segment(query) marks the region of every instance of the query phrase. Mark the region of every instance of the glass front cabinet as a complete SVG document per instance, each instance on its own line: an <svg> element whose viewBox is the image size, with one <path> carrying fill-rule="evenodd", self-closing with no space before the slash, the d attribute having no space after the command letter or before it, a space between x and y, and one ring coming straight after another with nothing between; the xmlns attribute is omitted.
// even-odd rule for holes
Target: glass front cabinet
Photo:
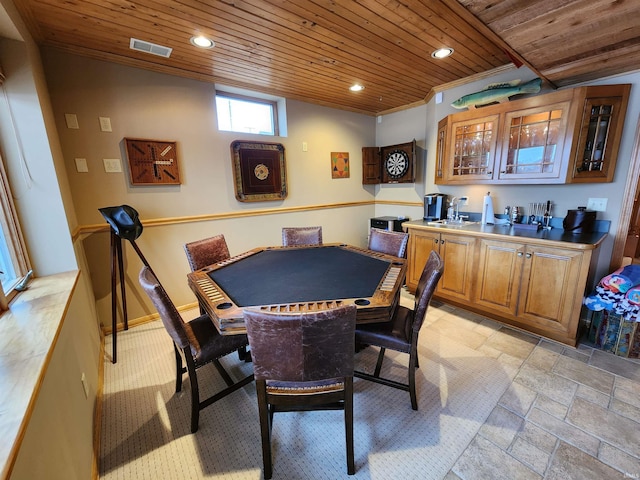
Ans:
<svg viewBox="0 0 640 480"><path fill-rule="evenodd" d="M581 87L585 92L581 97L582 102L581 117L579 129L576 133L576 143L572 176L572 182L576 183L585 182L612 182L614 174L620 141L630 90L629 84L588 87Z"/></svg>
<svg viewBox="0 0 640 480"><path fill-rule="evenodd" d="M438 130L435 184L513 183L538 183L607 182L612 181L630 85L613 85L600 87L584 87L564 90L453 114L441 120Z"/></svg>

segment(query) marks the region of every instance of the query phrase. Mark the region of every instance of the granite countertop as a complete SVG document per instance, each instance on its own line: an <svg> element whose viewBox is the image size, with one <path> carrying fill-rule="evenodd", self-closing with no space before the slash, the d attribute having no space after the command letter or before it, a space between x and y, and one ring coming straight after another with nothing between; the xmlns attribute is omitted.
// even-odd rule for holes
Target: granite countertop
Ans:
<svg viewBox="0 0 640 480"><path fill-rule="evenodd" d="M510 237L534 240L536 244L553 243L568 247L586 250L597 248L607 235L608 222L597 224L595 232L578 234L564 231L561 225L563 219L557 219L561 222L559 226L553 223L550 230L543 229L537 230L521 229L508 224L502 225L481 224L480 222L461 225L434 225L430 222L423 220L408 221L403 223L403 228L415 227L442 231L480 236Z"/></svg>

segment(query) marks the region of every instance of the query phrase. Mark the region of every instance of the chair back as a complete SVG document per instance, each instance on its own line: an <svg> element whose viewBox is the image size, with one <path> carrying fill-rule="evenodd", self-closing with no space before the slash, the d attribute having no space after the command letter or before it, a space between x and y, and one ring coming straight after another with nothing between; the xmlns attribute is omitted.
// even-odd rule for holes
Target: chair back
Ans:
<svg viewBox="0 0 640 480"><path fill-rule="evenodd" d="M173 303L168 296L165 290L149 267L144 266L139 275L139 280L140 284L151 300L160 315L163 325L174 342L179 348L183 349L190 345L189 337L183 320Z"/></svg>
<svg viewBox="0 0 640 480"><path fill-rule="evenodd" d="M424 320L428 306L438 283L444 271L444 264L439 254L434 250L432 250L426 263L416 289L415 298L414 317L412 327L414 333L419 332Z"/></svg>
<svg viewBox="0 0 640 480"><path fill-rule="evenodd" d="M387 231L385 230L375 228L371 228L369 238L368 249L374 251L398 257L405 258L409 235L408 233Z"/></svg>
<svg viewBox="0 0 640 480"><path fill-rule="evenodd" d="M308 245L318 245L322 244L322 226L313 226L309 227L282 227L282 242L283 246Z"/></svg>
<svg viewBox="0 0 640 480"><path fill-rule="evenodd" d="M308 312L269 312L254 308L244 309L244 316L256 380L274 380L284 382L311 382L352 376L354 368L356 305L348 305L331 309Z"/></svg>
<svg viewBox="0 0 640 480"><path fill-rule="evenodd" d="M230 254L228 248L224 235L220 234L212 237L184 244L184 248L191 270L195 271L223 260L230 258Z"/></svg>

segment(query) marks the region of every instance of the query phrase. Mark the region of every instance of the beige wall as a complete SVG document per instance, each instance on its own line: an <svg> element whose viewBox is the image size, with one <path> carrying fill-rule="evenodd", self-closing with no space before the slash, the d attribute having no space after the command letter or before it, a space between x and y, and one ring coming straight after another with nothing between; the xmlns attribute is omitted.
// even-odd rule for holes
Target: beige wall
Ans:
<svg viewBox="0 0 640 480"><path fill-rule="evenodd" d="M260 215L147 227L137 242L177 305L185 305L196 301L185 280L188 268L182 244L223 232L233 255L257 246L281 244L281 226L322 225L325 242L344 242L365 246L368 219L374 215L374 188L362 186L361 147L375 145L375 118L295 101L287 100L287 138L217 132L214 107L214 85L98 61L47 49L43 53L43 60L79 226L105 224L97 208L112 205L129 204L138 210L143 222L168 218L181 219L197 215L244 215L258 210ZM235 200L230 145L236 139L283 143L285 150L289 196L284 201L245 203ZM177 141L182 185L130 187L122 139L127 137ZM108 237L106 232L83 236L82 241L91 273L98 314L103 325L111 325ZM153 312L137 285L137 276L141 263L129 245L125 243L129 318L136 318ZM331 179L330 156L331 151L349 152L352 170L348 179ZM102 158L121 158L123 173L104 173ZM80 129L67 129L64 113L76 113ZM87 158L89 173L76 173L75 157ZM99 116L110 117L113 133L100 132ZM356 206L334 208L345 203L356 203ZM302 142L307 142L308 151L302 151ZM293 207L304 211L286 212Z"/></svg>
<svg viewBox="0 0 640 480"><path fill-rule="evenodd" d="M0 39L0 62L6 75L4 102L0 122L0 144L21 225L35 274L40 277L77 269L82 271L56 344L52 346L50 363L46 365L42 384L34 387L37 394L11 479L35 478L88 479L91 473L94 415L98 385L100 342L94 299L82 251L74 248L70 232L76 225L75 212L56 129L38 48L30 37L11 0L1 0L6 21L13 23L24 41ZM35 326L47 308L34 309L32 315ZM81 382L84 372L90 394L85 397ZM2 392L6 397L13 392Z"/></svg>

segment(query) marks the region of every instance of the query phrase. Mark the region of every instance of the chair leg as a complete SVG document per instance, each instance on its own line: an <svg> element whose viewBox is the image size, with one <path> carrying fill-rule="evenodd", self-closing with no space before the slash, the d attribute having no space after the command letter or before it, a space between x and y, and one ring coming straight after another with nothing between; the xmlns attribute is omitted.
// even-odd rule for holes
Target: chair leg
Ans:
<svg viewBox="0 0 640 480"><path fill-rule="evenodd" d="M223 379L227 385L228 386L230 386L234 384L233 380L226 371L218 359L213 360L214 365Z"/></svg>
<svg viewBox="0 0 640 480"><path fill-rule="evenodd" d="M182 378L185 371L182 365L182 358L174 342L174 352L176 360L176 393L181 391L182 385Z"/></svg>
<svg viewBox="0 0 640 480"><path fill-rule="evenodd" d="M256 387L259 412L259 416L261 432L263 463L264 476L265 480L271 479L272 475L272 464L271 441L270 432L271 434L271 416L268 404L266 390L266 380L256 380Z"/></svg>
<svg viewBox="0 0 640 480"><path fill-rule="evenodd" d="M200 404L199 397L199 388L196 370L193 362L187 355L187 362L191 392L191 405L192 409L191 422L191 433L194 433L198 431ZM191 352L184 352L187 354Z"/></svg>
<svg viewBox="0 0 640 480"><path fill-rule="evenodd" d="M349 476L355 474L354 449L353 411L353 377L348 377L345 379L344 392L344 412L345 420L346 442L347 470Z"/></svg>
<svg viewBox="0 0 640 480"><path fill-rule="evenodd" d="M417 351L413 350L411 351L408 369L408 381L411 404L413 410L418 410L417 398L416 393L416 389L415 372L417 368L418 358Z"/></svg>
<svg viewBox="0 0 640 480"><path fill-rule="evenodd" d="M375 377L379 377L385 353L385 348L380 347L380 350L377 361L373 376Z"/></svg>

